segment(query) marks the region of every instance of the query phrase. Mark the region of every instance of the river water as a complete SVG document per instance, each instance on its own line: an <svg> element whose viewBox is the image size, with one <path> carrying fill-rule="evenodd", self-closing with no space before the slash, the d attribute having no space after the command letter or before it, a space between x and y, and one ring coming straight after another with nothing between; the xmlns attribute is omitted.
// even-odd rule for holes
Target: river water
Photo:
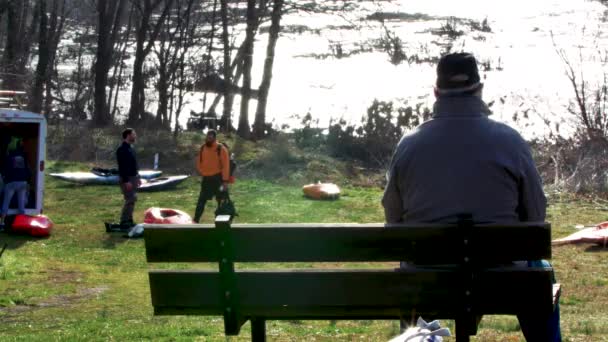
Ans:
<svg viewBox="0 0 608 342"><path fill-rule="evenodd" d="M386 26L400 38L404 44L406 55L438 56L445 47L436 45L447 40L428 31L441 28L450 16L482 22L485 18L492 32L488 33L472 31L464 25L457 25L465 34L453 42L453 51L468 51L474 53L480 62L490 63L490 70L481 72L485 83L484 98L493 103L494 118L520 128L527 135L547 134L547 128L536 115L541 115L556 123L569 118L567 107L573 96L573 90L564 72L564 65L556 52L556 48L565 50L575 67L582 67L588 80L593 81L599 74L596 62L590 59L596 56L597 47L603 50L607 45L605 15L606 7L595 1L574 0L570 1L542 0L529 1L519 0L493 2L478 0L443 1L437 0L403 1L364 3L359 10L346 16L310 15L306 14L292 15L285 18L284 25L307 25L321 30L320 34L310 33L281 36L267 115L279 123L289 121L290 115L310 112L323 126L332 118L340 117L357 122L374 99L393 101L423 102L430 106L434 99L432 93L436 67L429 63L392 65L386 53L378 52L363 53L340 59L332 57L321 59L298 57L312 53L328 54L330 45L340 42L345 50L358 44L365 45L383 35L384 29L376 22L361 22L360 18L374 12L420 13L429 16L429 20L395 21L386 22ZM359 26L358 30L330 29L353 24ZM526 110L530 119L513 122L515 112L520 119ZM579 62L578 48L582 48L583 63ZM258 44L258 51L263 51L263 44Z"/></svg>
<svg viewBox="0 0 608 342"><path fill-rule="evenodd" d="M282 26L289 28L279 38L266 117L277 127L286 124L293 128L299 124L297 117L309 113L325 128L332 119L342 118L349 122L357 123L374 99L432 106L435 66L432 62L391 64L387 53L374 47L386 31L379 21L362 20L376 12L398 13L402 19L384 21L387 29L401 40L406 55L427 59L439 56L450 43L453 51L471 51L486 67L481 70L484 87L484 100L493 104L494 118L518 128L528 137L545 135L559 123L561 134L569 134L570 115L566 109L574 96L562 61L555 50L563 49L575 68L584 72L585 79L593 83L603 75L601 65L595 60L598 51L607 49L606 7L597 1L519 0L492 2L480 0L400 0L396 1L357 1L355 10L333 14L292 13L284 16ZM267 33L257 36L254 59L253 84L256 89L261 79L266 47ZM456 17L455 29L464 33L452 40L435 32L448 23L448 17ZM190 109L200 113L202 93L189 93L187 106L182 116L184 125ZM484 19L492 32L483 32L473 29L469 22L481 23ZM339 45L345 57L338 58L331 50ZM240 104L237 95L234 108L236 123ZM252 124L256 103L252 100L250 110ZM154 112L154 95L150 94L150 111ZM297 27L309 28L293 33ZM551 125L544 124L546 118Z"/></svg>

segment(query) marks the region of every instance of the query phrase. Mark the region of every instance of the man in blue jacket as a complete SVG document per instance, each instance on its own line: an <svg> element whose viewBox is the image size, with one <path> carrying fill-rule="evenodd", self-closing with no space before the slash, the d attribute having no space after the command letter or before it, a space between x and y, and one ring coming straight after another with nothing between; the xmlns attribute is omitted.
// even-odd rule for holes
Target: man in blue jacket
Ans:
<svg viewBox="0 0 608 342"><path fill-rule="evenodd" d="M28 185L31 175L30 169L27 164L27 159L23 150L21 138L13 137L7 149L7 155L3 166L2 175L4 184L4 193L2 205L0 212L0 229L4 229L4 221L8 213L9 206L12 200L13 195L17 194L18 208L18 214L25 214L25 206L27 201Z"/></svg>
<svg viewBox="0 0 608 342"><path fill-rule="evenodd" d="M132 145L136 140L137 136L135 131L131 128L127 128L122 133L123 142L118 148L116 152L119 174L119 183L124 199L124 203L121 214L120 221L121 228L128 229L135 225L133 219L133 214L137 197L137 190L141 183L136 155Z"/></svg>
<svg viewBox="0 0 608 342"><path fill-rule="evenodd" d="M471 214L475 222L502 222L545 221L546 202L541 179L538 173L528 145L518 132L505 124L489 119L490 111L482 99L482 89L476 61L472 54L456 53L443 56L438 63L435 91L436 100L433 110L433 118L402 138L393 156L388 175L388 181L382 201L387 223L455 223L461 213ZM559 322L559 309L549 322L539 322L534 316L518 315L523 332L528 341L561 341ZM531 261L527 264L533 266L546 261Z"/></svg>

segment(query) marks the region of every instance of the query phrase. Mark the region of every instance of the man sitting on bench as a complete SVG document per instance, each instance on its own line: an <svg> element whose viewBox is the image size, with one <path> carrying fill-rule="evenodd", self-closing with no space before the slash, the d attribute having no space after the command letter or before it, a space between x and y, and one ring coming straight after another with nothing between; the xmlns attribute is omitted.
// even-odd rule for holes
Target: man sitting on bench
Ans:
<svg viewBox="0 0 608 342"><path fill-rule="evenodd" d="M457 221L460 214L470 214L476 223L502 223L526 221L545 221L546 201L540 177L537 171L528 145L518 132L506 125L489 119L490 111L481 98L483 85L480 81L476 59L466 52L444 55L438 62L433 118L403 138L398 145L390 166L387 185L382 199L387 223L452 223ZM524 335L528 341L561 341L558 307L548 322L540 322L534 317L529 317L522 313L518 318ZM523 261L528 266L549 265L544 261Z"/></svg>

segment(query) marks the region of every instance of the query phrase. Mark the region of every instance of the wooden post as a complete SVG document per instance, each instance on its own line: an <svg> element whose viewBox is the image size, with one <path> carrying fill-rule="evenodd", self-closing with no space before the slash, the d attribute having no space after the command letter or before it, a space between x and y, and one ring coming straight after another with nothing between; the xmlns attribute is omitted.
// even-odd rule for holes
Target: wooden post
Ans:
<svg viewBox="0 0 608 342"><path fill-rule="evenodd" d="M215 219L215 226L219 233L219 245L220 254L219 267L221 286L220 299L223 305L224 317L225 334L234 336L239 334L242 322L239 316L238 307L238 294L236 290L236 279L234 267L234 255L233 244L231 235L230 216L220 215Z"/></svg>
<svg viewBox="0 0 608 342"><path fill-rule="evenodd" d="M470 335L476 334L476 326L474 326L473 309L472 305L474 292L473 284L474 278L474 269L473 264L477 261L472 259L472 253L473 248L471 238L472 237L471 230L473 226L473 219L471 214L461 214L458 218L458 228L461 233L462 242L461 253L461 265L460 269L462 274L461 283L461 312L459 316L456 320L456 342L470 342Z"/></svg>
<svg viewBox="0 0 608 342"><path fill-rule="evenodd" d="M467 320L460 319L456 319L455 321L456 337L456 342L468 342L470 341L470 337L469 333L468 324Z"/></svg>
<svg viewBox="0 0 608 342"><path fill-rule="evenodd" d="M266 342L266 334L265 319L263 318L251 318L251 326L252 342Z"/></svg>

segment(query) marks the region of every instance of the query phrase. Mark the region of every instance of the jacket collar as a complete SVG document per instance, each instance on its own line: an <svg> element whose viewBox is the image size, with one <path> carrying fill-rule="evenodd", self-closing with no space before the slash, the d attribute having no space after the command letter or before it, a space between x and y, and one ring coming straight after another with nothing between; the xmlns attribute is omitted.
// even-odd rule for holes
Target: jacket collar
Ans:
<svg viewBox="0 0 608 342"><path fill-rule="evenodd" d="M492 113L489 108L482 99L476 96L441 96L436 101L433 108L433 118L450 117L483 117L488 116Z"/></svg>
<svg viewBox="0 0 608 342"><path fill-rule="evenodd" d="M217 140L210 146L209 146L205 143L203 143L203 147L206 148L213 149L217 148L218 144Z"/></svg>

